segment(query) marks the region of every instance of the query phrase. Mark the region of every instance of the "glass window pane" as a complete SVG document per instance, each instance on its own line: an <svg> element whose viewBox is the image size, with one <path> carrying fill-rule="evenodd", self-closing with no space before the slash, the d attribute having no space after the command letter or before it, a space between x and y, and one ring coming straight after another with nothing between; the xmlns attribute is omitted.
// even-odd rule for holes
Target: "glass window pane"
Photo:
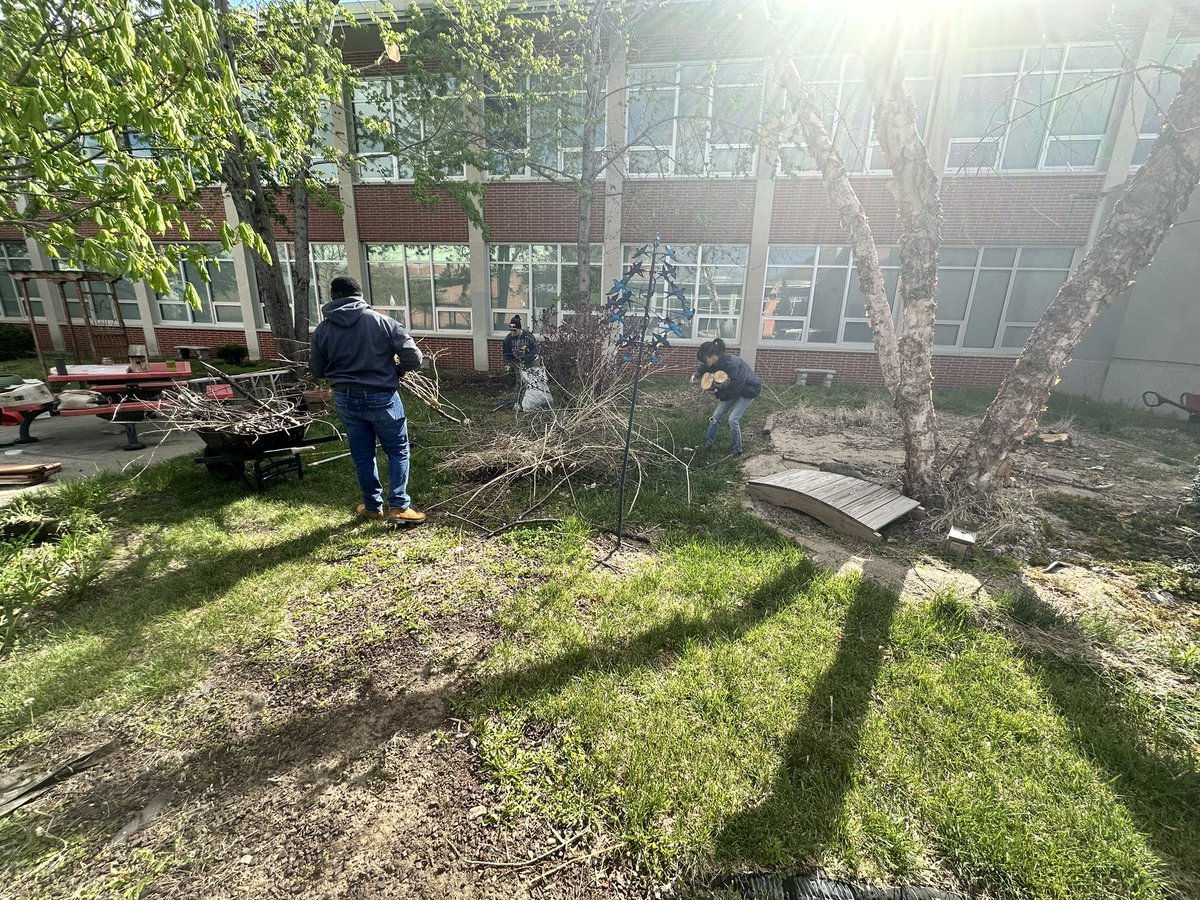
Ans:
<svg viewBox="0 0 1200 900"><path fill-rule="evenodd" d="M809 267L772 267L768 269L766 290L764 298L764 315L776 315L788 317L803 317L808 315L813 278L813 270Z"/></svg>
<svg viewBox="0 0 1200 900"><path fill-rule="evenodd" d="M949 247L941 247L939 254L939 264L944 267L974 267L976 263L978 252L975 248Z"/></svg>
<svg viewBox="0 0 1200 900"><path fill-rule="evenodd" d="M816 248L809 246L770 246L768 253L768 265L786 265L790 266L803 265L811 265L816 259Z"/></svg>
<svg viewBox="0 0 1200 900"><path fill-rule="evenodd" d="M956 324L935 324L934 329L934 346L955 346L957 342L958 334L960 326Z"/></svg>
<svg viewBox="0 0 1200 900"><path fill-rule="evenodd" d="M1000 248L990 247L983 250L982 266L989 267L1011 267L1015 260L1016 252L1016 248Z"/></svg>
<svg viewBox="0 0 1200 900"><path fill-rule="evenodd" d="M1021 269L1030 268L1053 268L1070 269L1074 256L1074 249L1069 247L1022 247L1020 257L1020 265Z"/></svg>
<svg viewBox="0 0 1200 900"><path fill-rule="evenodd" d="M215 309L217 321L225 323L242 323L243 319L242 311L240 307L223 306L216 306Z"/></svg>
<svg viewBox="0 0 1200 900"><path fill-rule="evenodd" d="M1001 346L1004 348L1022 348L1032 332L1032 327L1006 327Z"/></svg>
<svg viewBox="0 0 1200 900"><path fill-rule="evenodd" d="M974 276L973 270L956 269L939 271L937 321L961 321L965 316Z"/></svg>
<svg viewBox="0 0 1200 900"><path fill-rule="evenodd" d="M559 296L558 274L559 270L557 265L537 263L532 266L532 293L535 319L540 311L555 307ZM573 275L576 271L573 266L569 268ZM577 283L577 278L571 279Z"/></svg>
<svg viewBox="0 0 1200 900"><path fill-rule="evenodd" d="M1019 271L1014 278L1008 309L1005 316L1006 322L1037 322L1067 277L1067 273L1050 271Z"/></svg>
<svg viewBox="0 0 1200 900"><path fill-rule="evenodd" d="M843 341L851 343L873 343L874 338L871 327L868 323L854 322L848 322L845 326L843 336Z"/></svg>
<svg viewBox="0 0 1200 900"><path fill-rule="evenodd" d="M1015 79L1011 76L992 76L988 77L965 77L961 81L951 129L951 138L975 138L993 137L1002 132L1008 118L1009 92Z"/></svg>
<svg viewBox="0 0 1200 900"><path fill-rule="evenodd" d="M846 282L847 270L843 268L823 268L818 270L816 282L813 291L813 309L809 327L808 342L813 343L836 343Z"/></svg>
<svg viewBox="0 0 1200 900"><path fill-rule="evenodd" d="M971 348L992 348L995 344L997 332L1010 279L1010 272L1006 270L980 271L976 282L972 301L970 317L964 338L964 346Z"/></svg>
<svg viewBox="0 0 1200 900"><path fill-rule="evenodd" d="M528 264L509 265L495 263L489 266L491 306L495 309L502 309L520 311L528 309L529 305Z"/></svg>
<svg viewBox="0 0 1200 900"><path fill-rule="evenodd" d="M515 262L528 260L529 254L529 245L523 244L493 244L488 247L490 260L501 262Z"/></svg>

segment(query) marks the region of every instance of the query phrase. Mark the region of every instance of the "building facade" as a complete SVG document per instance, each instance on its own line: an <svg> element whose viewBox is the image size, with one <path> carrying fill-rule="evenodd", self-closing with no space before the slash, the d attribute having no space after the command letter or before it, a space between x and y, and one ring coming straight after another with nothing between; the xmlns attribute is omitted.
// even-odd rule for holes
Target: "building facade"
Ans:
<svg viewBox="0 0 1200 900"><path fill-rule="evenodd" d="M680 257L680 279L698 313L668 361L684 367L700 340L720 335L768 379L791 382L800 369L834 370L839 380L881 381L845 233L801 144L758 141L761 128L786 104L771 60L781 40L828 107L827 123L873 226L895 306L898 224L882 152L872 141L871 110L858 50L871 37L869 23L840 11L815 13L784 34L764 15L765 3L669 3L635 33L608 75L607 119L599 137L610 160L593 199L590 235L593 296L619 275L633 248L659 235ZM1200 3L1071 1L986 5L909 23L901 56L923 137L941 179L944 220L934 374L939 385L996 384L1005 376L1044 309L1087 249L1128 178L1144 160L1179 80L1166 66L1186 65L1200 53ZM316 289L308 301L315 313L331 277L343 271L359 277L373 306L398 318L444 366L483 369L497 366L508 318L555 316L576 283L578 194L523 167L496 161L496 174L465 168L454 176L484 182L484 228L476 227L449 198L431 208L419 204L403 161L385 153L362 124L368 116L413 129L380 73L332 109L332 132L358 163L326 170L343 209L311 211L310 233ZM1193 300L1200 257L1189 213L1143 278L1095 327L1064 376L1066 388L1104 398L1133 400L1148 388L1170 394L1200 388L1200 307ZM164 296L142 283L119 285L122 315L151 354L172 355L177 345L245 344L256 358L275 353L246 248L220 252L207 281L185 262ZM26 322L7 269L52 267L46 249L15 234L0 234L0 322ZM202 211L190 223L190 240L217 243L221 221L236 223L236 213L219 186L203 190ZM63 347L65 318L59 298L43 286L33 310L44 346ZM344 43L348 60L369 63L381 55L368 36L357 32ZM552 167L570 169L570 147L548 147ZM194 283L204 301L199 310L181 302L184 283ZM293 260L287 225L278 234L285 267ZM536 144L534 108L525 142Z"/></svg>

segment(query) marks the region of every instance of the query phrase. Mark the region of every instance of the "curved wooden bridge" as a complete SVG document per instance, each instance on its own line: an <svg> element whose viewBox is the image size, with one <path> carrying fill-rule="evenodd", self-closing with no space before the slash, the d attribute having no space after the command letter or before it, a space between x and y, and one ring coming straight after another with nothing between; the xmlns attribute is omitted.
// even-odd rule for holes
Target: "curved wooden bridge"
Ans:
<svg viewBox="0 0 1200 900"><path fill-rule="evenodd" d="M790 470L785 472L748 481L749 494L773 504L800 511L845 534L871 542L881 540L880 529L902 517L924 518L925 511L918 502L891 489L852 477L816 470Z"/></svg>

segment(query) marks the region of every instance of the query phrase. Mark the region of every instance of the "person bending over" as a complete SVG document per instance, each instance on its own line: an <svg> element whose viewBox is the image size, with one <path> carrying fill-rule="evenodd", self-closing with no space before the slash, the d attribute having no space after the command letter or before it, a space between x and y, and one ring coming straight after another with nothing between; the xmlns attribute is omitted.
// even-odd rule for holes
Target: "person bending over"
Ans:
<svg viewBox="0 0 1200 900"><path fill-rule="evenodd" d="M356 511L362 518L387 520L397 525L418 525L426 519L425 514L412 509L407 489L410 454L405 411L397 389L398 375L418 369L422 363L422 352L397 321L372 309L363 298L361 285L351 276L338 276L331 281L330 300L322 309L324 320L314 329L308 369L316 378L330 378L337 410L344 427L363 498ZM389 491L386 512L376 457L376 441L383 448L388 460Z"/></svg>
<svg viewBox="0 0 1200 900"><path fill-rule="evenodd" d="M738 356L728 353L723 340L719 338L701 344L697 354L699 364L691 379L693 383L700 379L705 390L714 390L718 402L711 417L706 437L706 447L711 449L714 445L722 418L727 415L732 439L732 454L739 457L743 451L740 421L748 406L761 393L762 383L752 367Z"/></svg>
<svg viewBox="0 0 1200 900"><path fill-rule="evenodd" d="M540 349L532 333L524 329L519 315L514 315L511 319L509 325L509 333L504 339L502 349L503 362L508 369L521 368L529 368L537 364Z"/></svg>

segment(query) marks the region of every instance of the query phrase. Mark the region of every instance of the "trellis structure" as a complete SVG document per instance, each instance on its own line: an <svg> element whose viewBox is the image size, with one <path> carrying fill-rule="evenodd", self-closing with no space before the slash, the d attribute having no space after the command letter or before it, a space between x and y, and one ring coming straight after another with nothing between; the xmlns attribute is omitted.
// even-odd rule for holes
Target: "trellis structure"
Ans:
<svg viewBox="0 0 1200 900"><path fill-rule="evenodd" d="M126 358L131 337L124 321L116 286L122 277L93 272L48 270L27 270L8 273L19 287L20 296L34 336L35 346L45 369L46 363L32 306L29 281L41 281L56 285L61 302L65 325L63 334L67 352L77 364L87 362L99 363L103 357ZM71 312L70 303L78 300L82 321L77 323ZM100 294L90 288L91 283L105 283L107 291ZM74 285L75 299L68 300L67 285ZM82 336L76 329L77 324L82 328Z"/></svg>

